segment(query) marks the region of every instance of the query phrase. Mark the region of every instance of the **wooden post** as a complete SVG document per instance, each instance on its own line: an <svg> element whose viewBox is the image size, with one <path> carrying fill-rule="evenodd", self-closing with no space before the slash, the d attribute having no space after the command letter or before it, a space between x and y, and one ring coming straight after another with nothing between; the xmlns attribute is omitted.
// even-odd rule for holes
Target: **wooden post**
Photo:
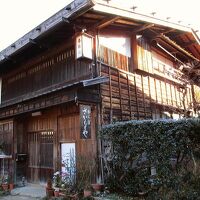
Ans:
<svg viewBox="0 0 200 200"><path fill-rule="evenodd" d="M12 133L13 141L13 146L12 155L11 166L13 167L12 172L12 179L13 183L16 183L16 162L17 146L17 121L13 121L13 129Z"/></svg>
<svg viewBox="0 0 200 200"><path fill-rule="evenodd" d="M130 89L129 78L129 74L126 75L127 81L128 90L129 102L130 116L130 121L132 118L132 114L131 101L131 96Z"/></svg>
<svg viewBox="0 0 200 200"><path fill-rule="evenodd" d="M137 47L137 41L136 34L132 34L131 37L131 61L132 59L131 63L130 68L131 66L130 72L134 72L134 70L138 69L138 62Z"/></svg>
<svg viewBox="0 0 200 200"><path fill-rule="evenodd" d="M138 102L137 91L136 78L134 75L134 79L135 91L136 102L137 116L138 121L139 119L139 111Z"/></svg>

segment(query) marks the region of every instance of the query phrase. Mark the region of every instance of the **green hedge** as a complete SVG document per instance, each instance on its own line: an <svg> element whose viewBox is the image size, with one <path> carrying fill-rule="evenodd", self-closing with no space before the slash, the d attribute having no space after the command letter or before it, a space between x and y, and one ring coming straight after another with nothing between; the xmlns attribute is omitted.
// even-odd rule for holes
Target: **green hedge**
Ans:
<svg viewBox="0 0 200 200"><path fill-rule="evenodd" d="M197 199L200 195L200 169L199 165L200 155L200 119L163 120L151 120L137 121L119 122L104 127L100 133L100 136L103 142L103 147L104 151L103 155L105 180L110 189L116 191L125 193L132 196L145 195L147 199L155 199L155 197L161 199L180 199L184 198L189 199Z"/></svg>

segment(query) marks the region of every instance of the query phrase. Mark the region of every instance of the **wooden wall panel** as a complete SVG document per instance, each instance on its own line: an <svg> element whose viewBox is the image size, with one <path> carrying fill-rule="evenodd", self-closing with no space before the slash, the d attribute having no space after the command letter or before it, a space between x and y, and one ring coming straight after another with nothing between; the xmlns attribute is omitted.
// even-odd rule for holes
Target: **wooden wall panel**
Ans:
<svg viewBox="0 0 200 200"><path fill-rule="evenodd" d="M57 131L57 116L58 108L54 108L56 109L52 109L41 111L41 116L34 116L32 117L30 116L27 121L26 128L27 132L48 131L47 130Z"/></svg>
<svg viewBox="0 0 200 200"><path fill-rule="evenodd" d="M38 149L35 143L29 143L29 150L32 149L33 154L29 153L31 157L32 167L29 162L28 174L29 180L32 182L44 181L47 177L51 176L54 170L59 170L61 162L60 157L60 146L62 142L76 142L76 152L78 157L79 155L96 157L97 153L97 147L96 124L96 110L94 105L91 105L92 109L91 116L91 139L81 139L80 132L80 121L79 106L74 104L64 104L66 105L59 106L53 109L50 109L43 111L41 116L33 117L29 117L24 125L26 128L26 133L30 139L30 137L39 137L38 138L40 141L40 148L42 148L40 152L43 152L44 157L44 151L48 151L46 150L50 148L47 146L52 144L47 144L48 141L41 143L43 141L39 135L48 132L53 132L53 156L54 163L53 167L42 167L38 170L38 164L34 165L34 154L35 156L35 162L39 161L38 160L37 156L39 153L36 153ZM44 162L47 163L46 159L42 158ZM32 138L31 142L35 139ZM48 155L48 153L45 154Z"/></svg>
<svg viewBox="0 0 200 200"><path fill-rule="evenodd" d="M131 73L120 70L109 66L102 63L99 63L102 75L106 76L110 76L110 82L101 85L102 107L102 123L105 124L111 123L114 121L121 121L135 119L150 119L158 113L161 117L166 115L161 113L167 112L171 113L175 112L179 112L183 114L184 105L183 104L183 95L185 88L181 89L181 85L168 80L161 77L159 79L150 73L149 74L138 71L135 73ZM192 104L192 99L190 85L186 89L186 96L184 101L185 103L186 109L192 109L188 106Z"/></svg>
<svg viewBox="0 0 200 200"><path fill-rule="evenodd" d="M113 50L102 45L100 45L100 48L99 53L100 51L99 60L100 60L106 64L117 68L120 69L124 70L125 71L129 71L130 67L130 64L131 58L129 58L129 57L119 53L119 52Z"/></svg>
<svg viewBox="0 0 200 200"><path fill-rule="evenodd" d="M31 64L27 64L27 66L19 66L17 71L14 73L10 72L3 78L2 85L2 103L11 99L19 97L23 95L28 96L28 94L48 88L48 90L52 89L47 87L50 87L69 82L77 82L78 80L82 80L86 78L92 78L92 72L91 61L83 61L75 60L75 51L73 46L69 47L61 51L56 51L52 56L46 55L44 58L43 56L38 58L37 62Z"/></svg>
<svg viewBox="0 0 200 200"><path fill-rule="evenodd" d="M81 139L80 130L80 117L79 113L76 113L68 115L61 115L58 119L58 137L59 143L66 142L75 142L76 144L76 146L77 156L82 155L91 155L96 156L97 150L96 142L97 144L96 138L97 140L96 131L96 111L93 107L92 109L91 116L91 138L89 139Z"/></svg>

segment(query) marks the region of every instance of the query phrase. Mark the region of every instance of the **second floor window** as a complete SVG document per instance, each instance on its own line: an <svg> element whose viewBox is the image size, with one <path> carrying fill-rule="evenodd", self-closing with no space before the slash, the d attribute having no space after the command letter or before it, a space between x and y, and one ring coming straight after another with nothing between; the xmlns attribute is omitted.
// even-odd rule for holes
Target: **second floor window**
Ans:
<svg viewBox="0 0 200 200"><path fill-rule="evenodd" d="M130 63L131 52L130 43L130 38L126 37L109 36L101 35L99 38L99 59L106 64L113 67L127 71L129 71Z"/></svg>

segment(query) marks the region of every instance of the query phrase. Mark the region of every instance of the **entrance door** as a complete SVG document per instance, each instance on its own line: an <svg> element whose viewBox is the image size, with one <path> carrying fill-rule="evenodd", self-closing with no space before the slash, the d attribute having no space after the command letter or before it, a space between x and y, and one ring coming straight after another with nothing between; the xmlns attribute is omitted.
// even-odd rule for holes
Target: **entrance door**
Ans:
<svg viewBox="0 0 200 200"><path fill-rule="evenodd" d="M43 131L41 132L37 132L29 133L28 136L28 154L29 158L28 175L28 181L37 183L40 182L46 182L48 178L52 178L53 174L53 140L54 132L52 131Z"/></svg>

